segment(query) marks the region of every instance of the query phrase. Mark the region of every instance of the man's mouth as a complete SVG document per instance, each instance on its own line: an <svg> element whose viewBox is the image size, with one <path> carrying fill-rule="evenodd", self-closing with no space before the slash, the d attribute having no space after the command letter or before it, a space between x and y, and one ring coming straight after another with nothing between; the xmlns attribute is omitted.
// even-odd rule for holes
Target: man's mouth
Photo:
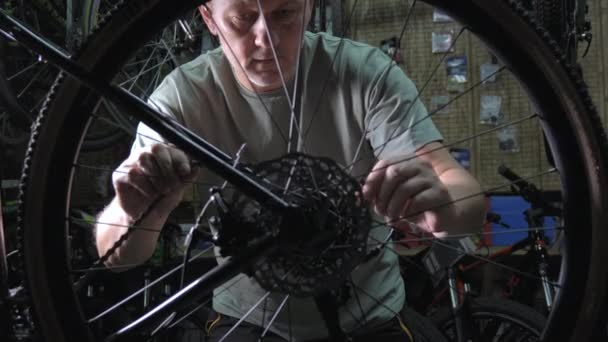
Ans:
<svg viewBox="0 0 608 342"><path fill-rule="evenodd" d="M257 63L275 63L275 62L274 58L256 58L252 60Z"/></svg>
<svg viewBox="0 0 608 342"><path fill-rule="evenodd" d="M277 69L276 68L276 62L274 58L270 58L268 59L253 59L253 65L258 68L259 68L263 71L268 71Z"/></svg>

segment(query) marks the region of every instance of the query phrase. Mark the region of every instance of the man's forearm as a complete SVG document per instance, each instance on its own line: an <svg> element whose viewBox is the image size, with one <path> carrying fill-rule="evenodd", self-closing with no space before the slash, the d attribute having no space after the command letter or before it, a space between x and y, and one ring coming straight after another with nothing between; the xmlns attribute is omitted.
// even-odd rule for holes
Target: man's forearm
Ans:
<svg viewBox="0 0 608 342"><path fill-rule="evenodd" d="M441 181L447 186L452 199L451 210L440 210L443 217L440 217L440 231L435 235L438 237L444 237L447 235L475 233L480 231L484 222L486 210L484 196L478 183L466 170L460 169L451 169L444 172L440 177Z"/></svg>
<svg viewBox="0 0 608 342"><path fill-rule="evenodd" d="M106 263L107 267L136 265L145 262L153 253L161 230L167 218L167 214L163 215L154 210L150 210L144 217L137 222L126 214L115 198L104 210L99 216L97 220L96 231L96 242L99 255L103 257L129 229L133 229L129 237L126 241L121 242L120 246L114 251Z"/></svg>

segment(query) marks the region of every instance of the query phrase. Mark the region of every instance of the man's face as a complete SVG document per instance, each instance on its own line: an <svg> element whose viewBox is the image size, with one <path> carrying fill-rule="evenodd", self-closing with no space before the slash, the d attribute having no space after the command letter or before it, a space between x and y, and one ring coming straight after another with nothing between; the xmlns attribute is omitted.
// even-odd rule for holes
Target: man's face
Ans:
<svg viewBox="0 0 608 342"><path fill-rule="evenodd" d="M286 81L291 80L295 74L299 47L303 28L307 24L310 17L312 0L260 0L262 11L259 9L257 0L213 0L208 3L208 10L201 6L201 12L205 21L211 32L219 37L224 52L231 64L237 79L242 85L251 90L265 92L278 89L283 85L273 54L274 47L284 76Z"/></svg>

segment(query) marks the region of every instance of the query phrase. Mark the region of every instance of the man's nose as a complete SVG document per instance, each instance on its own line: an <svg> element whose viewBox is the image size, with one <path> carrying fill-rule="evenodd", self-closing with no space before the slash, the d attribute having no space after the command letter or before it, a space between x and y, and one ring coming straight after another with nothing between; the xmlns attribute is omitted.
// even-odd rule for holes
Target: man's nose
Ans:
<svg viewBox="0 0 608 342"><path fill-rule="evenodd" d="M255 45L262 48L269 48L278 46L279 42L279 32L276 30L274 30L271 21L265 20L264 14L262 12L253 26L253 30L255 39Z"/></svg>

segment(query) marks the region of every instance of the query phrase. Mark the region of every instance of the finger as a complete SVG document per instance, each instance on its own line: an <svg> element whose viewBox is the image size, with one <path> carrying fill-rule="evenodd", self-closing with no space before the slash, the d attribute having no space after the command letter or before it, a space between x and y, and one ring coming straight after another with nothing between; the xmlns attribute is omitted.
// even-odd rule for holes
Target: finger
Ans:
<svg viewBox="0 0 608 342"><path fill-rule="evenodd" d="M390 199L387 205L386 214L390 219L395 220L400 217L406 208L406 204L410 203L410 199L416 196L416 195L429 188L431 185L423 179L419 177L414 177L407 181L398 185L397 186L392 194Z"/></svg>
<svg viewBox="0 0 608 342"><path fill-rule="evenodd" d="M200 171L200 167L196 165L191 165L190 168L190 173L182 178L182 181L185 182L192 182L196 180L198 176Z"/></svg>
<svg viewBox="0 0 608 342"><path fill-rule="evenodd" d="M436 222L430 222L426 219L434 215L425 215L430 211L436 211L440 209L441 203L437 203L438 195L436 189L430 188L419 193L411 199L411 202L408 208L402 213L402 217L416 222L424 229L429 232L437 231ZM424 222L421 221L423 215L425 217Z"/></svg>
<svg viewBox="0 0 608 342"><path fill-rule="evenodd" d="M418 169L407 163L400 163L395 165L392 165L386 168L385 176L384 180L381 184L376 200L376 208L383 214L387 214L387 209L395 191L399 186L400 184L405 183L414 178L418 174Z"/></svg>
<svg viewBox="0 0 608 342"><path fill-rule="evenodd" d="M127 173L127 177L122 179L119 183L125 183L132 187L136 190L142 195L148 198L152 199L158 196L159 192L150 179L150 177L143 173L141 169L135 168L131 168Z"/></svg>
<svg viewBox="0 0 608 342"><path fill-rule="evenodd" d="M411 229L411 224L409 224L413 221L403 218L391 219L387 217L385 217L389 226L390 227L397 230L404 231L410 231ZM409 205L409 200L408 203Z"/></svg>
<svg viewBox="0 0 608 342"><path fill-rule="evenodd" d="M193 167L192 168L191 162L187 155L182 151L178 149L170 149L171 156L173 169L179 177L183 179L185 177L191 176Z"/></svg>
<svg viewBox="0 0 608 342"><path fill-rule="evenodd" d="M362 192L365 199L369 201L375 201L376 197L384 178L385 174L385 167L387 163L382 160L375 164L372 170L368 175L362 188Z"/></svg>
<svg viewBox="0 0 608 342"><path fill-rule="evenodd" d="M162 176L163 187L162 192L166 193L176 186L179 182L179 178L174 170L173 163L174 163L172 153L173 148L160 144L156 144L151 147L151 151L159 171Z"/></svg>
<svg viewBox="0 0 608 342"><path fill-rule="evenodd" d="M137 164L131 169L136 169L143 175L145 175L152 185L153 185L157 192L161 193L165 192L167 188L165 178L162 174L156 161L156 157L150 152L142 152L139 156L137 160Z"/></svg>

